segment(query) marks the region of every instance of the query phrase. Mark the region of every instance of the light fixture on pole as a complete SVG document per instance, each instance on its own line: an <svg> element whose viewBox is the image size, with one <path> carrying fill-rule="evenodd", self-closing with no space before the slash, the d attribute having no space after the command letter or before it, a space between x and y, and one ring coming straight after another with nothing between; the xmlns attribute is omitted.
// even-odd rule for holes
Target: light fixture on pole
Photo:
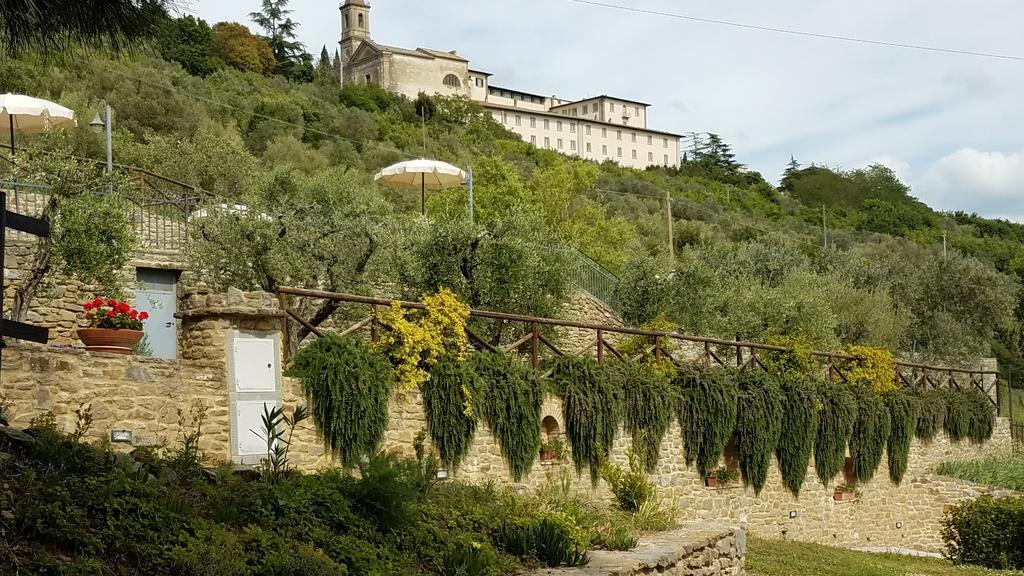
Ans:
<svg viewBox="0 0 1024 576"><path fill-rule="evenodd" d="M105 133L106 155L107 163L106 170L108 175L112 174L113 170L112 151L112 120L111 109L108 103L104 100L100 100L96 113L89 125L96 131L103 129Z"/></svg>

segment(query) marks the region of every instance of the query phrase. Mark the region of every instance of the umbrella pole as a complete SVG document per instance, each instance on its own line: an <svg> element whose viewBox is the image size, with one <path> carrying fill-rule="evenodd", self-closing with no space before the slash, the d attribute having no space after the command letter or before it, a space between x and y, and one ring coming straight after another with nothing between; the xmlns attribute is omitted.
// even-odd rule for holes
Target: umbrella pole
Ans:
<svg viewBox="0 0 1024 576"><path fill-rule="evenodd" d="M425 177L421 174L421 215L425 215Z"/></svg>
<svg viewBox="0 0 1024 576"><path fill-rule="evenodd" d="M11 151L12 153L12 159L15 155L15 136L13 122L13 115L9 115L10 140Z"/></svg>

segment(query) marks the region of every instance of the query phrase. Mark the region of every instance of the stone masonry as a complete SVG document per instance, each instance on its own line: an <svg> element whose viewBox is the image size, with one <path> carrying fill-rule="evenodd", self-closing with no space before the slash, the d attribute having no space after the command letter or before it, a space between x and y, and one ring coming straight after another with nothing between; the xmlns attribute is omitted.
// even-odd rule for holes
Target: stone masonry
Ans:
<svg viewBox="0 0 1024 576"><path fill-rule="evenodd" d="M234 290L221 295L207 290L184 291L179 307L181 330L178 361L90 353L76 349L15 343L4 351L1 393L11 405L14 426L23 426L44 411L52 411L63 429L74 429L76 408L89 405L94 419L90 438L109 438L111 430L132 430L134 446L174 445L181 432L179 420L188 426L199 413L205 414L201 446L210 464L231 459L232 407L229 390L232 337L240 333L254 333L280 339L281 316L275 295ZM694 469L685 466L680 426L673 422L662 443L659 462L651 478L666 506L675 506L682 520L744 527L755 535L847 546L894 546L935 552L940 549L939 526L945 507L992 490L934 474L943 460L973 457L1011 450L1009 423L1000 418L993 439L981 447L967 443L953 444L943 436L928 444L913 442L907 474L901 486L891 484L884 461L873 480L859 487L861 497L851 502L835 502L832 489L844 481L841 475L822 486L810 470L799 499L785 491L774 464L766 486L759 496L739 485L715 489L707 488ZM571 463L535 463L531 472L516 484L511 480L494 435L484 426L479 427L466 461L449 476L471 482L494 482L519 490L533 490L551 481L571 480L577 489L607 500L610 494L603 482L592 488L586 471L578 478ZM393 400L383 448L411 455L413 438L426 428L420 395L414 393ZM291 453L292 463L304 470L315 470L334 465L309 421L297 430ZM564 424L560 399L548 395L542 406L545 437L560 435ZM277 398L289 412L303 400L298 381L281 377ZM627 462L628 436L620 431L610 460L623 465Z"/></svg>
<svg viewBox="0 0 1024 576"><path fill-rule="evenodd" d="M671 531L650 535L642 538L636 548L627 552L592 551L590 562L584 567L570 568L542 569L529 573L534 576L624 576L655 574L670 576L735 576L743 573L744 559L746 551L746 532L742 529L716 526L712 524L687 524Z"/></svg>

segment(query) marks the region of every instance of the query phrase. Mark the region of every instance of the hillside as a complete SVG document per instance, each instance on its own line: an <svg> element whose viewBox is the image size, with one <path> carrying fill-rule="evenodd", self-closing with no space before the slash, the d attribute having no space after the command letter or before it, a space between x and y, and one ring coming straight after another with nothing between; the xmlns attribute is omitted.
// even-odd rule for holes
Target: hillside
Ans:
<svg viewBox="0 0 1024 576"><path fill-rule="evenodd" d="M210 194L211 213L188 253L198 273L215 286L272 289L283 283L318 285L357 292L384 281L404 287L405 297L446 284L475 306L552 315L569 290L565 264L579 250L619 277L621 310L628 321L640 324L662 318L688 332L757 339L788 336L825 349L854 344L886 346L912 358L970 358L994 354L1023 374L1021 324L1024 313L1020 284L1024 269L1024 226L968 214L937 213L915 199L893 173L880 166L845 172L819 167L790 166L779 189L744 169L717 137L697 144L679 169L628 170L610 163L598 165L530 147L468 100L422 97L414 102L365 85L340 87L327 75L305 83L222 67L195 76L152 51L115 59L98 53L58 63L30 57L0 62L0 90L49 98L77 110L80 118L91 118L97 99L106 99L115 111L114 159L196 185ZM374 187L371 174L389 163L425 155L474 169L477 219L469 223L464 189L430 194L427 222L418 217L418 193ZM83 123L70 137L23 138L22 145L102 159L102 140ZM673 200L675 263L667 258L666 191ZM214 209L237 203L254 208L249 216ZM829 247L822 249L823 213Z"/></svg>

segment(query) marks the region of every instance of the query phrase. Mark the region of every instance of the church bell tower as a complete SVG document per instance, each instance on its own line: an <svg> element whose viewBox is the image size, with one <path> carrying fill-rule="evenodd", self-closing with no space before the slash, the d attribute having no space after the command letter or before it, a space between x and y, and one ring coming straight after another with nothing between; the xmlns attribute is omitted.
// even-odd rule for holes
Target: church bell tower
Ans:
<svg viewBox="0 0 1024 576"><path fill-rule="evenodd" d="M344 69L350 59L363 41L370 39L370 27L369 14L370 6L366 4L364 0L344 0L340 6L342 29L340 45L340 53L342 73L342 80L344 84Z"/></svg>

